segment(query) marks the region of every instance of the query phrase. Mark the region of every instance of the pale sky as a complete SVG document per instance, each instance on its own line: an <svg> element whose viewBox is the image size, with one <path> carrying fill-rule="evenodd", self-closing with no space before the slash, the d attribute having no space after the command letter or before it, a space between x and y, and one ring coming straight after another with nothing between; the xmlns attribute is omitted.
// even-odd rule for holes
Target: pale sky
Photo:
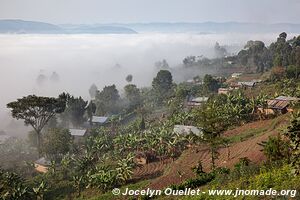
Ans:
<svg viewBox="0 0 300 200"><path fill-rule="evenodd" d="M108 23L117 22L121 23L136 22L202 22L209 21L224 22L228 21L249 22L274 23L288 22L291 23L300 23L300 0L207 0L0 0L0 19L18 19L40 21L48 22L57 24L66 23Z"/></svg>

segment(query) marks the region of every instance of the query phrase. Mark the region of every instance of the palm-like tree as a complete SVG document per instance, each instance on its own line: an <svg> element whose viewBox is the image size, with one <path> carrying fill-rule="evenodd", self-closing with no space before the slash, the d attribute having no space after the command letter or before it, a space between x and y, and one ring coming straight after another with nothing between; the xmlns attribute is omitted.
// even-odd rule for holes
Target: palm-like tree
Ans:
<svg viewBox="0 0 300 200"><path fill-rule="evenodd" d="M132 171L134 166L133 159L134 158L133 154L128 154L126 158L120 159L117 164L118 165L116 169L117 175L117 179L122 183L124 183L132 177L133 173L133 171Z"/></svg>
<svg viewBox="0 0 300 200"><path fill-rule="evenodd" d="M37 198L37 200L43 200L44 198L45 193L48 191L47 185L43 180L37 187L33 187L33 191Z"/></svg>
<svg viewBox="0 0 300 200"><path fill-rule="evenodd" d="M73 176L73 187L76 189L77 193L78 198L81 194L82 189L84 188L84 177L82 176Z"/></svg>

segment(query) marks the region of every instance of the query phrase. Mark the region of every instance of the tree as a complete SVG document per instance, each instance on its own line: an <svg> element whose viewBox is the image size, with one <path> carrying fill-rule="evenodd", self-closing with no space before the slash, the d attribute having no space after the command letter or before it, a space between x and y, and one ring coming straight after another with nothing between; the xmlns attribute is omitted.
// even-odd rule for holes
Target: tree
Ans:
<svg viewBox="0 0 300 200"><path fill-rule="evenodd" d="M134 167L133 159L134 157L132 153L129 153L126 158L120 159L117 164L118 165L116 169L117 173L117 179L122 183L126 183L127 180L130 179L133 173L133 165Z"/></svg>
<svg viewBox="0 0 300 200"><path fill-rule="evenodd" d="M48 191L47 185L43 180L37 187L33 187L33 191L37 198L37 200L44 200L44 196L47 191Z"/></svg>
<svg viewBox="0 0 300 200"><path fill-rule="evenodd" d="M203 84L206 90L212 92L216 92L220 86L219 85L218 81L215 79L210 75L206 74L204 77Z"/></svg>
<svg viewBox="0 0 300 200"><path fill-rule="evenodd" d="M69 127L69 122L71 122L73 126L78 127L76 126L81 126L86 120L84 115L87 108L88 102L83 100L82 97L78 97L76 98L73 96L67 93L63 93L59 95L59 98L63 100L65 102L66 106L65 110L60 117L62 118L63 126L64 127Z"/></svg>
<svg viewBox="0 0 300 200"><path fill-rule="evenodd" d="M29 95L18 100L7 104L7 107L11 109L12 117L19 119L23 119L26 126L27 125L31 125L35 131L37 135L37 146L39 155L40 157L41 149L40 147L41 143L41 133L43 128L51 118L55 116L55 114L63 112L65 108L65 102L58 98L46 97L40 97L33 95Z"/></svg>
<svg viewBox="0 0 300 200"><path fill-rule="evenodd" d="M40 74L37 78L36 81L39 86L43 86L45 83L47 79L47 78L44 74Z"/></svg>
<svg viewBox="0 0 300 200"><path fill-rule="evenodd" d="M254 71L250 69L254 66L255 68L256 66L256 72L263 72L269 68L270 68L272 63L272 59L269 51L265 46L265 44L261 41L255 41L249 40L251 41L248 41L243 50L240 51L237 56L242 65L247 66L245 67L249 70L247 71Z"/></svg>
<svg viewBox="0 0 300 200"><path fill-rule="evenodd" d="M269 141L263 141L262 143L258 143L263 147L263 151L269 161L279 161L285 159L289 159L289 146L287 142L288 141L283 140L278 134L278 137L274 137L270 136L268 140Z"/></svg>
<svg viewBox="0 0 300 200"><path fill-rule="evenodd" d="M95 102L97 109L96 113L103 115L110 113L116 113L119 109L119 102L120 98L118 90L117 90L115 85L110 85L112 86L105 86L102 91L98 91L96 95Z"/></svg>
<svg viewBox="0 0 300 200"><path fill-rule="evenodd" d="M77 192L77 196L78 198L81 194L82 189L83 190L85 183L84 183L85 181L83 176L75 176L71 177L73 178L73 186L76 190Z"/></svg>
<svg viewBox="0 0 300 200"><path fill-rule="evenodd" d="M126 81L129 83L132 82L133 78L134 77L130 74L126 77Z"/></svg>
<svg viewBox="0 0 300 200"><path fill-rule="evenodd" d="M155 63L156 68L159 70L166 70L170 69L168 62L164 59L161 61L159 61Z"/></svg>
<svg viewBox="0 0 300 200"><path fill-rule="evenodd" d="M70 151L70 149L72 142L72 137L70 134L68 129L60 129L56 128L54 129L50 129L47 134L46 133L43 141L43 145L42 149L45 154L52 159L56 161L60 161L64 155Z"/></svg>
<svg viewBox="0 0 300 200"><path fill-rule="evenodd" d="M215 55L217 58L222 58L226 56L228 54L226 48L222 46L221 47L217 41L214 47Z"/></svg>
<svg viewBox="0 0 300 200"><path fill-rule="evenodd" d="M196 64L196 56L187 56L187 57L183 59L183 62L184 66L188 67L192 66Z"/></svg>
<svg viewBox="0 0 300 200"><path fill-rule="evenodd" d="M160 70L157 74L157 76L153 79L152 84L153 89L156 94L156 97L157 103L160 103L164 101L165 99L163 98L167 98L171 95L173 83L172 73L167 70Z"/></svg>
<svg viewBox="0 0 300 200"><path fill-rule="evenodd" d="M299 160L300 154L300 112L297 112L293 114L290 124L287 128L287 132L286 130L285 135L290 141L290 147L292 152L291 163L294 169L294 173L299 176L300 172L300 158Z"/></svg>
<svg viewBox="0 0 300 200"><path fill-rule="evenodd" d="M50 77L50 80L53 82L59 82L60 78L58 74L55 72L54 71Z"/></svg>
<svg viewBox="0 0 300 200"><path fill-rule="evenodd" d="M98 89L96 85L94 84L92 84L89 89L89 93L91 98L94 99L97 93Z"/></svg>
<svg viewBox="0 0 300 200"><path fill-rule="evenodd" d="M291 59L292 47L286 40L287 36L288 35L284 32L280 34L276 42L271 44L269 48L271 56L272 56L273 64L273 66L280 66L285 67L291 64Z"/></svg>
<svg viewBox="0 0 300 200"><path fill-rule="evenodd" d="M276 66L278 67L273 67L271 71L270 78L272 81L276 81L282 79L284 76L285 72L285 68L284 67Z"/></svg>
<svg viewBox="0 0 300 200"><path fill-rule="evenodd" d="M87 115L89 119L91 125L92 123L92 118L95 113L97 108L96 109L96 104L92 101L90 101L86 109L87 111Z"/></svg>
<svg viewBox="0 0 300 200"><path fill-rule="evenodd" d="M141 103L142 98L141 100L140 90L135 86L137 85L129 84L124 87L125 92L125 96L126 98L129 102L129 109L134 109L138 107Z"/></svg>

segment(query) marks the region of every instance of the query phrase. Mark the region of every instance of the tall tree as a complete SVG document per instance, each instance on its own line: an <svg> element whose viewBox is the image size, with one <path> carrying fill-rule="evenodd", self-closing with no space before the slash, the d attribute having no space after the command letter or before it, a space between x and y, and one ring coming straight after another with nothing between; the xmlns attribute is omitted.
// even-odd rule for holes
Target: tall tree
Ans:
<svg viewBox="0 0 300 200"><path fill-rule="evenodd" d="M91 98L94 99L97 93L98 89L96 85L94 84L92 84L89 89L89 93Z"/></svg>
<svg viewBox="0 0 300 200"><path fill-rule="evenodd" d="M46 133L43 141L43 145L42 149L45 154L52 159L56 161L60 161L64 155L70 151L70 149L72 141L72 137L70 134L68 129L61 129L56 128L48 130L47 135Z"/></svg>
<svg viewBox="0 0 300 200"><path fill-rule="evenodd" d="M37 142L38 152L41 156L41 147L40 149L41 141L41 133L43 128L51 118L55 116L55 114L63 112L65 108L65 103L62 99L58 98L45 97L41 97L33 95L29 95L18 100L7 104L7 107L11 109L12 116L17 119L23 119L26 126L27 125L31 125L35 131L37 135Z"/></svg>
<svg viewBox="0 0 300 200"><path fill-rule="evenodd" d="M214 79L211 75L206 74L204 77L203 82L204 82L203 84L206 90L206 91L211 92L216 92L220 86L219 87L219 83L218 80Z"/></svg>
<svg viewBox="0 0 300 200"><path fill-rule="evenodd" d="M291 163L294 168L294 172L297 176L298 175L300 174L300 158L299 160L300 154L300 113L298 112L297 112L293 114L290 124L287 128L287 132L286 130L285 135L286 136L289 138L290 142L290 147L292 151L292 154Z"/></svg>
<svg viewBox="0 0 300 200"><path fill-rule="evenodd" d="M280 34L276 42L271 44L269 48L271 55L273 59L273 66L280 66L285 67L289 65L291 60L290 60L292 49L291 45L286 41L287 36L288 35L284 32Z"/></svg>
<svg viewBox="0 0 300 200"><path fill-rule="evenodd" d="M133 109L140 105L141 103L141 98L140 91L137 87L137 86L133 84L129 84L124 87L126 99L129 101L129 109Z"/></svg>
<svg viewBox="0 0 300 200"><path fill-rule="evenodd" d="M73 126L78 127L76 126L81 126L84 122L86 120L84 116L85 112L86 111L88 102L83 100L82 97L79 97L75 98L75 97L71 95L66 93L62 93L59 97L64 100L65 104L66 102L66 107L65 111L61 116L63 122L64 120L64 127L68 127L69 124L66 122L71 122Z"/></svg>
<svg viewBox="0 0 300 200"><path fill-rule="evenodd" d="M115 85L110 85L112 86L105 86L102 91L98 91L96 95L95 101L97 108L96 114L104 115L110 113L116 113L119 109L119 103L118 105L120 98L119 93Z"/></svg>
<svg viewBox="0 0 300 200"><path fill-rule="evenodd" d="M133 77L130 73L128 76L127 74L126 81L129 83L131 83L133 79Z"/></svg>
<svg viewBox="0 0 300 200"><path fill-rule="evenodd" d="M153 89L156 94L157 99L157 103L162 102L164 102L165 99L163 98L168 98L168 95L169 97L172 91L173 81L173 80L171 72L167 70L160 70L157 74L157 76L153 79L152 84Z"/></svg>

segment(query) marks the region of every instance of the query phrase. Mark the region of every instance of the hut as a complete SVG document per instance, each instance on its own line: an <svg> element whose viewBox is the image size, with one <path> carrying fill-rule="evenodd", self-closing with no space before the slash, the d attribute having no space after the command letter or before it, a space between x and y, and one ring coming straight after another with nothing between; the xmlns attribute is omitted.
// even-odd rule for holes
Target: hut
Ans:
<svg viewBox="0 0 300 200"><path fill-rule="evenodd" d="M194 126L177 125L176 125L175 125L173 130L175 134L176 133L182 135L189 135L191 133L201 137L203 136L203 134L202 130Z"/></svg>
<svg viewBox="0 0 300 200"><path fill-rule="evenodd" d="M107 123L108 119L108 117L102 116L92 116L92 117L91 121L93 125L103 125Z"/></svg>
<svg viewBox="0 0 300 200"><path fill-rule="evenodd" d="M203 104L207 102L209 98L207 97L189 97L186 103L186 107L191 107L189 108L201 106Z"/></svg>
<svg viewBox="0 0 300 200"><path fill-rule="evenodd" d="M46 173L51 165L51 161L45 158L46 157L42 157L40 158L34 162L34 166L36 171L43 173Z"/></svg>
<svg viewBox="0 0 300 200"><path fill-rule="evenodd" d="M266 115L275 114L284 114L288 112L292 112L293 110L290 106L291 103L294 102L298 102L299 100L299 98L293 97L284 96L280 96L276 98L275 99L267 100L267 108L265 108L259 107L258 110Z"/></svg>

